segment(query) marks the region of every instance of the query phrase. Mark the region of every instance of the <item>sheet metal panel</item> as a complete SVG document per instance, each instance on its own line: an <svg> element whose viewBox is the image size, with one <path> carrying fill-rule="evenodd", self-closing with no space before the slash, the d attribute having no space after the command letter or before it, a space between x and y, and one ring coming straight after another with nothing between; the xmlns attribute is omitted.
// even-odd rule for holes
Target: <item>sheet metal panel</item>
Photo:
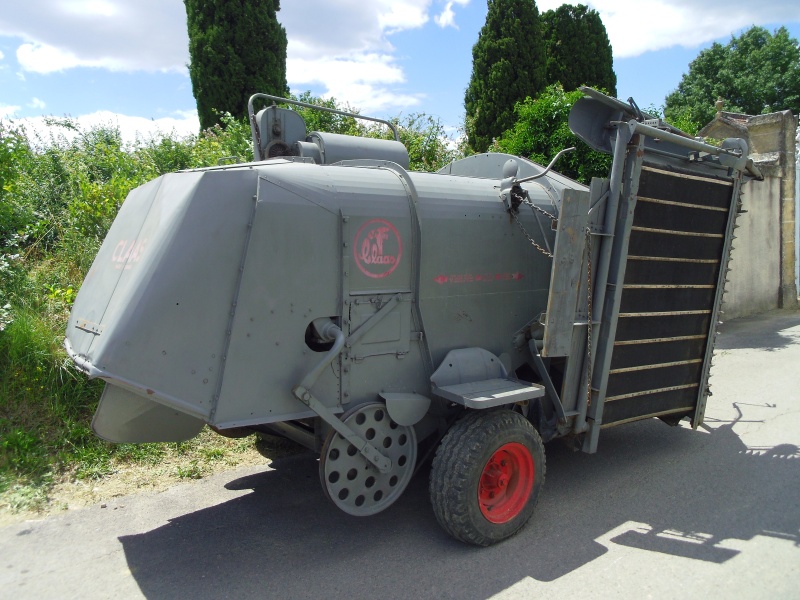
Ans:
<svg viewBox="0 0 800 600"><path fill-rule="evenodd" d="M103 311L99 320L103 333L95 336L85 357L109 381L121 380L128 388L138 387L140 393L156 401L179 404L182 410L203 417L210 414L222 364L228 322L237 282L238 270L253 205L256 177L253 170L215 171L171 174L160 179L154 195L146 185L147 196L135 191L127 201L133 201L115 222L94 264L94 275L83 285L81 302L73 312L76 318ZM120 254L123 244L129 245L136 239L133 252ZM86 334L68 330L69 341Z"/></svg>
<svg viewBox="0 0 800 600"><path fill-rule="evenodd" d="M281 421L314 414L293 396L292 390L321 359L325 352L315 352L305 344L306 330L314 319L338 315L339 271L338 250L340 246L336 189L321 166L284 163L259 168L258 199L232 326L224 376L212 423L226 427ZM329 407L337 407L339 398L338 380L329 369L321 376L314 389L323 388L331 392L318 394L319 400Z"/></svg>

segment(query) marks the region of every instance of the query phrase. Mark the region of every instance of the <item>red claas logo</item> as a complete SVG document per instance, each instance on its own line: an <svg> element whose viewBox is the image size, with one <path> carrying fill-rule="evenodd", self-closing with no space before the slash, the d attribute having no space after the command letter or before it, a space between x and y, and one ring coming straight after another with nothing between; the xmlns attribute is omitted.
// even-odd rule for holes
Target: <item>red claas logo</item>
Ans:
<svg viewBox="0 0 800 600"><path fill-rule="evenodd" d="M356 234L353 249L355 261L362 273L371 278L383 278L388 276L396 269L400 262L402 254L402 241L396 228L388 221L381 219L372 219L363 224Z"/></svg>

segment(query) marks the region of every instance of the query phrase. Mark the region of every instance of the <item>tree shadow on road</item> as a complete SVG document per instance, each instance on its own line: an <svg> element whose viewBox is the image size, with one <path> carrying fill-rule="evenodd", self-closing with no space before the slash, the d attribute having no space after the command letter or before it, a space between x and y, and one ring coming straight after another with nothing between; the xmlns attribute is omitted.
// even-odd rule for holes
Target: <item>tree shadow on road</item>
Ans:
<svg viewBox="0 0 800 600"><path fill-rule="evenodd" d="M280 597L285 598L488 598L527 576L550 582L583 566L609 550L596 540L630 521L645 525L616 535L612 543L722 564L739 553L718 543L723 540L749 540L760 534L797 540L800 521L794 498L800 486L800 454L793 444L761 449L747 449L733 430L735 423L720 424L708 433L668 427L655 419L606 430L597 455L576 454L560 443L547 445L548 478L533 520L520 534L492 548L473 548L451 539L438 527L427 498L427 473L420 473L397 503L385 512L369 518L349 517L326 501L320 488L316 457L307 453L274 461L274 469L229 482L228 489L253 489L252 493L176 518L149 533L120 537L130 569L146 598ZM748 418L767 418L770 407L748 407Z"/></svg>

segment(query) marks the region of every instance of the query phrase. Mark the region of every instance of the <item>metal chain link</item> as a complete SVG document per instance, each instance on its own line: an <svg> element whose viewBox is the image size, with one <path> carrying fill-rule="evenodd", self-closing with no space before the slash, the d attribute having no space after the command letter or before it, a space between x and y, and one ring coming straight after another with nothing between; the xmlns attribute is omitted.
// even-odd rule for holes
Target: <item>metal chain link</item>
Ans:
<svg viewBox="0 0 800 600"><path fill-rule="evenodd" d="M592 404L592 376L593 372L592 357L592 344L593 310L592 269L592 241L591 231L588 226L585 231L586 238L587 258L587 408Z"/></svg>
<svg viewBox="0 0 800 600"><path fill-rule="evenodd" d="M550 218L552 220L557 222L558 218L535 204L534 204L526 195L522 197L522 203L523 203L529 206L533 209Z"/></svg>
<svg viewBox="0 0 800 600"><path fill-rule="evenodd" d="M531 244L544 255L552 259L554 255L536 242L530 234L526 231L519 218L517 212L513 207L513 202L509 212L516 222L524 235ZM523 203L536 209L543 213L552 219L556 220L554 217L542 209L535 206L531 201L527 199L524 192L521 194L513 190L511 192L513 199L518 201L517 205Z"/></svg>
<svg viewBox="0 0 800 600"><path fill-rule="evenodd" d="M519 219L517 214L513 211L509 212L513 217L520 228L522 232L530 243L538 250L543 254L549 258L553 258L553 254L538 244L526 230Z"/></svg>

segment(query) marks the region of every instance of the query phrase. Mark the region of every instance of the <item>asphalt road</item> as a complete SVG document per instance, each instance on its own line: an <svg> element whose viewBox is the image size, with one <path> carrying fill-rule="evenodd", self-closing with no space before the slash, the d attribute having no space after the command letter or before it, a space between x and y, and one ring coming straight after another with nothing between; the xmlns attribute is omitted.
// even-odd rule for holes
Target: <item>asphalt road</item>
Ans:
<svg viewBox="0 0 800 600"><path fill-rule="evenodd" d="M425 476L418 476L401 499L387 512L362 520L342 514L325 500L319 486L315 456L304 454L273 462L273 466L233 471L156 494L134 495L42 520L20 523L0 529L0 598L192 598L382 598L444 599L604 597L669 598L800 598L800 313L777 312L725 324L712 374L712 389L704 429L696 431L651 420L604 430L597 455L573 452L558 442L547 445L547 482L532 522L516 537L489 549L470 548L449 538L439 529L428 502Z"/></svg>

